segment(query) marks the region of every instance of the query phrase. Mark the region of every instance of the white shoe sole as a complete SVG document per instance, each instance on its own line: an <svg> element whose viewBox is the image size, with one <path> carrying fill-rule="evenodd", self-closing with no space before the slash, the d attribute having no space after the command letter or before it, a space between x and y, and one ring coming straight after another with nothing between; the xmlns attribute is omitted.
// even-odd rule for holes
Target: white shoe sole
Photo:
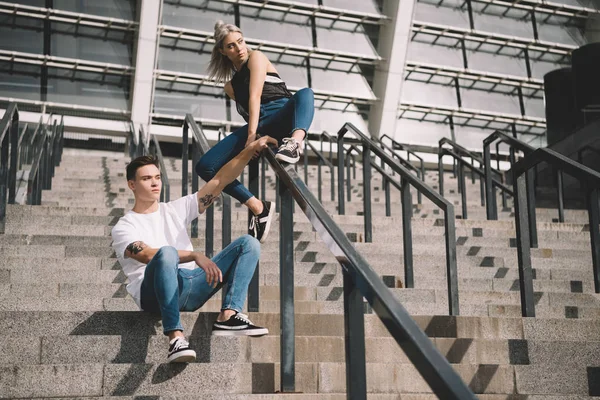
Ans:
<svg viewBox="0 0 600 400"><path fill-rule="evenodd" d="M261 238L258 242L263 243L265 242L270 230L271 223L275 212L275 206L272 202L271 205L268 216L266 217L268 218L265 227L265 229Z"/></svg>
<svg viewBox="0 0 600 400"><path fill-rule="evenodd" d="M214 336L247 336L256 337L263 336L268 334L268 329L264 328L256 329L232 330L223 330L213 331L212 334Z"/></svg>
<svg viewBox="0 0 600 400"><path fill-rule="evenodd" d="M292 164L296 163L299 161L300 157L300 155L296 158L294 158L288 157L279 153L278 152L275 156L276 159L282 161Z"/></svg>
<svg viewBox="0 0 600 400"><path fill-rule="evenodd" d="M186 350L179 352L168 357L167 361L170 363L187 363L194 362L196 359L196 352L193 350Z"/></svg>

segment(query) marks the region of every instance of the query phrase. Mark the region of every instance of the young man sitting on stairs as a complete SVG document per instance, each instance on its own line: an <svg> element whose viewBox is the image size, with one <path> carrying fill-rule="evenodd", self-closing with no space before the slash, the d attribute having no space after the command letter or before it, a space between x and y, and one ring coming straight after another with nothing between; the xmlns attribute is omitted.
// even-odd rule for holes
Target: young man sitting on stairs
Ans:
<svg viewBox="0 0 600 400"><path fill-rule="evenodd" d="M194 251L191 241L187 233L187 226L210 206L223 189L237 177L251 158L271 144L278 144L273 138L266 136L254 142L228 163L208 182L202 186L198 192L168 203L159 203L161 188L161 176L157 159L150 156L137 157L126 168L127 182L135 197L134 207L119 220L112 230L113 247L124 272L129 280L127 290L141 310L161 314L164 334L169 337L168 362L191 362L195 360L196 354L184 337L180 317L180 311L196 311L225 284L221 310L213 326L212 334L223 336L261 336L268 333L267 329L256 326L241 312L247 295L247 290L260 254L260 245L257 239L248 235L244 235L231 243L211 260L201 253Z"/></svg>

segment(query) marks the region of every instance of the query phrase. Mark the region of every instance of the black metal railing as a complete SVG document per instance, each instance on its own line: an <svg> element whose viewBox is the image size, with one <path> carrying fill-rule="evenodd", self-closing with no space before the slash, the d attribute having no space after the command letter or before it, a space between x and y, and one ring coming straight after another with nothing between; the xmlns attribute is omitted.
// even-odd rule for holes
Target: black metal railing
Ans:
<svg viewBox="0 0 600 400"><path fill-rule="evenodd" d="M468 219L467 195L464 169L466 168L470 170L472 174L478 175L481 182L484 182L485 175L484 171L465 160L465 159L451 149L442 147L440 149L439 157L440 163L443 156L450 156L457 164L457 175L459 192L461 196L462 216L463 219ZM513 190L494 177L493 176L490 183L501 190L503 194L507 194L513 196ZM480 186L480 193L483 198L485 194L484 188Z"/></svg>
<svg viewBox="0 0 600 400"><path fill-rule="evenodd" d="M52 179L56 168L60 163L62 157L64 124L61 117L60 124L54 121L51 133L47 132L47 124L43 124L43 118L30 135L26 127L19 133L19 112L16 103L9 103L3 117L0 121L0 233L4 233L7 204L16 204L17 190L17 173L26 165L31 164L27 179L27 190L26 203L32 205L41 205L42 191L51 189Z"/></svg>
<svg viewBox="0 0 600 400"><path fill-rule="evenodd" d="M540 162L546 162L556 169L566 173L579 180L584 182L587 192L587 199L595 292L600 294L600 234L599 230L600 218L599 200L600 182L600 173L582 165L552 150L545 148L539 148L528 155L513 166L513 181L515 197L515 217L521 300L521 308L523 317L535 317L535 304L533 288L533 274L531 264L530 239L531 219L528 212L535 207L535 199L529 196L531 181L530 173ZM534 229L536 221L534 217L533 224Z"/></svg>
<svg viewBox="0 0 600 400"><path fill-rule="evenodd" d="M379 143L385 148L389 149L395 157L408 168L411 168L407 166L409 165L414 168L411 161L411 156L417 159L419 163L419 168L414 170L419 172L418 176L421 180L425 181L425 166L423 158L411 149L409 145L403 144L398 142L385 133L379 139ZM395 151L402 151L406 152L406 160L405 160ZM418 192L417 197L418 204L422 204L422 193ZM384 143L384 139L388 139L392 145L387 145ZM402 162L407 162L405 164Z"/></svg>
<svg viewBox="0 0 600 400"><path fill-rule="evenodd" d="M412 265L412 228L411 224L412 208L412 199L409 187L413 186L435 204L443 210L445 231L446 257L449 315L459 315L457 266L456 262L455 215L453 205L433 189L415 176L407 169L398 163L371 139L350 123L346 123L338 133L338 210L340 215L345 215L345 206L343 193L344 179L344 136L349 131L356 136L362 144L363 176L363 196L364 234L366 242L372 242L371 186L371 153L380 158L387 166L401 177L402 194L403 236L405 257L410 256L410 262L405 262L405 279L406 287L414 287Z"/></svg>
<svg viewBox="0 0 600 400"><path fill-rule="evenodd" d="M536 149L529 145L501 131L496 131L483 140L484 154L484 170L486 185L486 214L488 220L497 220L498 218L495 187L492 183L490 144L497 140L510 146L510 151L511 175L516 161L515 151L520 151L527 155L532 153ZM527 214L529 219L528 227L530 247L538 248L538 240L536 224L534 169L527 171L526 182L526 186L528 201L528 210ZM559 196L562 200L562 183ZM558 206L562 211L562 202ZM515 179L513 175L513 184Z"/></svg>
<svg viewBox="0 0 600 400"><path fill-rule="evenodd" d="M42 125L32 144L32 152L33 156L27 180L27 204L36 205L40 205L42 198L42 190L50 190L53 176L56 168L60 163L64 146L64 124L62 116L59 125L55 119L50 130L47 124Z"/></svg>
<svg viewBox="0 0 600 400"><path fill-rule="evenodd" d="M377 274L355 249L346 236L300 178L293 165L282 165L276 159L271 149L262 152L281 182L279 187L281 202L280 225L280 301L281 311L280 320L281 392L295 392L295 346L293 208L294 200L305 214L323 241L336 257L342 267L344 287L344 303L346 366L346 390L348 399L366 399L366 366L363 297L369 302L375 312L435 393L444 399L475 399L474 395L401 304L393 295ZM192 126L193 120L185 122Z"/></svg>
<svg viewBox="0 0 600 400"><path fill-rule="evenodd" d="M328 167L330 172L330 195L331 201L335 201L335 178L334 167L331 161L331 152L330 155L329 160L323 155L322 151L320 151L308 140L304 140L305 149L304 154L304 182L308 185L308 149L309 147L318 158L317 169L317 179L318 183L317 192L318 200L322 203L322 166L324 165ZM262 176L264 179L264 170ZM264 157L262 161L264 164ZM263 197L264 199L264 192Z"/></svg>
<svg viewBox="0 0 600 400"><path fill-rule="evenodd" d="M402 157L390 146L384 143L380 137L379 144L384 150L389 151L392 156L402 165L406 168L414 172L419 179L425 182L424 166L423 164L423 169L419 169L412 165L408 158L406 160ZM384 178L383 183L384 189L386 192L386 198L389 197L389 184L387 183L387 179ZM417 196L417 203L422 205L422 193L418 191ZM381 166L383 167L384 163L381 160ZM411 153L406 153L409 155Z"/></svg>

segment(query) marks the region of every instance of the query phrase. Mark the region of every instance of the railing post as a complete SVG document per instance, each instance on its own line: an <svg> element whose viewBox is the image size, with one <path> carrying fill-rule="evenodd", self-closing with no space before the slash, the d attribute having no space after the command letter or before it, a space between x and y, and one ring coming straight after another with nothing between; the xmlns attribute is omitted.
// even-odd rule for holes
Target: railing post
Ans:
<svg viewBox="0 0 600 400"><path fill-rule="evenodd" d="M405 284L406 288L414 288L413 256L412 235L412 199L410 189L410 182L402 176L401 181L402 222L403 238L404 270L405 278Z"/></svg>
<svg viewBox="0 0 600 400"><path fill-rule="evenodd" d="M439 176L438 179L439 188L439 192L441 196L444 196L444 171L442 159L443 159L443 155L439 153L438 158L438 172Z"/></svg>
<svg viewBox="0 0 600 400"><path fill-rule="evenodd" d="M231 198L228 194L223 194L222 197L222 250L231 243L231 223L232 215Z"/></svg>
<svg viewBox="0 0 600 400"><path fill-rule="evenodd" d="M462 163L457 161L458 177L458 184L459 182L458 189L461 194L462 210L462 219L468 219L467 210L467 200L465 186L465 180L464 167Z"/></svg>
<svg viewBox="0 0 600 400"><path fill-rule="evenodd" d="M565 222L564 221L564 203L563 180L563 175L562 170L558 169L557 170L557 187L558 215L558 221L561 223Z"/></svg>
<svg viewBox="0 0 600 400"><path fill-rule="evenodd" d="M248 311L253 312L259 312L259 270L260 262L258 262L255 271L248 288ZM259 189L258 162L257 160L253 160L248 164L249 172L249 182L248 189L253 195L258 196ZM253 216L252 212L248 209L248 224Z"/></svg>
<svg viewBox="0 0 600 400"><path fill-rule="evenodd" d="M261 199L266 199L266 163L264 157L261 157Z"/></svg>
<svg viewBox="0 0 600 400"><path fill-rule="evenodd" d="M308 186L308 147L307 143L309 138L305 138L304 143L304 181ZM322 146L322 138L321 140L321 148ZM263 160L263 166L264 164L264 158ZM320 198L319 201L321 201ZM263 173L264 175L264 170ZM263 197L264 199L264 194Z"/></svg>
<svg viewBox="0 0 600 400"><path fill-rule="evenodd" d="M283 182L280 186L281 195L280 232L280 317L281 330L280 345L281 360L280 364L281 392L295 392L295 320L294 297L294 257L293 234L293 212L292 207L293 201L290 189Z"/></svg>
<svg viewBox="0 0 600 400"><path fill-rule="evenodd" d="M347 194L347 201L350 202L351 200L351 184L352 180L350 172L350 157L348 157L346 161L346 172L347 180L346 184ZM348 153L348 156L350 156L350 153Z"/></svg>
<svg viewBox="0 0 600 400"><path fill-rule="evenodd" d="M346 391L348 399L367 399L365 343L363 297L345 266L342 264L344 299L345 349L346 371Z"/></svg>
<svg viewBox="0 0 600 400"><path fill-rule="evenodd" d="M318 175L317 182L318 182L317 187L318 195L318 199L322 204L322 161L320 157L318 160L318 172L317 170Z"/></svg>
<svg viewBox="0 0 600 400"><path fill-rule="evenodd" d="M4 233L5 221L7 205L8 174L9 142L9 136L5 135L3 139L0 143L0 177L0 233Z"/></svg>
<svg viewBox="0 0 600 400"><path fill-rule="evenodd" d="M460 315L459 302L459 294L457 270L456 241L455 218L454 208L452 204L449 204L445 210L445 218L444 222L445 232L446 262L449 314L455 316Z"/></svg>
<svg viewBox="0 0 600 400"><path fill-rule="evenodd" d="M363 208L364 222L365 242L368 243L372 242L372 216L371 193L371 151L369 143L363 143L362 162L363 160Z"/></svg>
<svg viewBox="0 0 600 400"><path fill-rule="evenodd" d="M527 198L528 214L529 222L530 244L531 248L538 248L538 239L536 221L536 212L535 208L536 202L535 198L534 175L534 169L529 169L526 174Z"/></svg>
<svg viewBox="0 0 600 400"><path fill-rule="evenodd" d="M343 136L339 136L337 145L338 167L337 176L338 174L338 215L345 215L344 189L345 185L344 175L345 171L344 156L343 140Z"/></svg>
<svg viewBox="0 0 600 400"><path fill-rule="evenodd" d="M331 201L334 202L335 200L335 171L330 161L330 169L331 187Z"/></svg>
<svg viewBox="0 0 600 400"><path fill-rule="evenodd" d="M491 159L490 148L490 143L484 145L483 157L484 159L484 168L485 186L486 202L485 200L487 219L490 220L498 220L497 209L493 200L495 196L495 189L492 183Z"/></svg>
<svg viewBox="0 0 600 400"><path fill-rule="evenodd" d="M199 143L198 144L194 135L193 135L191 139L192 145L192 170L193 170L191 178L191 193L196 193L199 189L199 181L198 176L195 172L195 166L200 158L198 149ZM207 253L208 247L208 235L212 236L212 231L209 231L209 223L210 211L214 207L209 207L205 212L205 255L210 258L213 256ZM198 217L192 221L191 226L191 238L198 238Z"/></svg>
<svg viewBox="0 0 600 400"><path fill-rule="evenodd" d="M533 277L531 264L529 223L528 210L528 182L525 174L521 174L513 181L514 193L514 203L518 261L521 303L522 317L535 317L535 306L533 286Z"/></svg>
<svg viewBox="0 0 600 400"><path fill-rule="evenodd" d="M592 253L594 284L595 293L600 293L600 235L599 226L600 222L599 197L599 188L595 188L588 191L588 212L589 218L590 236Z"/></svg>
<svg viewBox="0 0 600 400"><path fill-rule="evenodd" d="M189 127L187 121L184 121L183 129L182 146L182 197L187 195L188 191L188 154L189 140L188 142L189 136ZM142 140L140 136L140 141Z"/></svg>
<svg viewBox="0 0 600 400"><path fill-rule="evenodd" d="M390 186L390 182L386 179L381 183L383 183L385 194L385 212L387 217L391 216L391 207Z"/></svg>
<svg viewBox="0 0 600 400"><path fill-rule="evenodd" d="M17 174L18 152L18 141L19 137L18 122L18 111L15 109L15 113L11 119L10 124L10 129L7 135L9 135L10 147L10 163L8 173L8 204L15 204L16 194L16 178Z"/></svg>

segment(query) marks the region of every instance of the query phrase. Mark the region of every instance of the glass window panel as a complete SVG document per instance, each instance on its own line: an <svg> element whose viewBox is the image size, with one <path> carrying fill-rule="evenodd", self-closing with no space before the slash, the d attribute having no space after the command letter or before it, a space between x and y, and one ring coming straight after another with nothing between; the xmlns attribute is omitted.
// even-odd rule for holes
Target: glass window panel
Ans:
<svg viewBox="0 0 600 400"><path fill-rule="evenodd" d="M307 18L303 16L288 15L283 22L283 14L266 11L261 11L260 15L266 18L259 18L253 17L259 10L248 7L241 7L241 28L245 36L250 38L296 45L312 47L312 36L310 23L307 22Z"/></svg>
<svg viewBox="0 0 600 400"><path fill-rule="evenodd" d="M524 102L526 113L529 116L542 118L546 119L545 111L545 107L543 99L524 98Z"/></svg>
<svg viewBox="0 0 600 400"><path fill-rule="evenodd" d="M323 0L323 5L328 7L332 7L347 10L356 11L368 13L375 13L379 14L380 12L376 4L373 0Z"/></svg>
<svg viewBox="0 0 600 400"><path fill-rule="evenodd" d="M396 127L396 132L394 136L395 140L401 143L412 144L429 145L436 144L442 137L450 137L450 130L449 125L441 123L424 122L404 118L398 120Z"/></svg>
<svg viewBox="0 0 600 400"><path fill-rule="evenodd" d="M491 134L494 130L487 129L475 128L463 126L455 126L455 130L456 142L470 150L481 150L483 147L483 140ZM449 133L447 137L450 137Z"/></svg>
<svg viewBox="0 0 600 400"><path fill-rule="evenodd" d="M100 1L96 0L80 0L76 1L70 0L53 0L53 8L78 13L92 14L105 17L129 20L136 20L136 0L104 0Z"/></svg>
<svg viewBox="0 0 600 400"><path fill-rule="evenodd" d="M210 54L171 48L167 47L161 46L158 53L158 69L199 74L207 74L207 68L210 61Z"/></svg>
<svg viewBox="0 0 600 400"><path fill-rule="evenodd" d="M131 65L132 51L132 44L130 40L123 41L124 37L120 32L120 40L106 40L102 37L93 37L56 33L52 34L51 54L57 56L101 62L112 63L126 65Z"/></svg>
<svg viewBox="0 0 600 400"><path fill-rule="evenodd" d="M420 2L416 2L416 9L414 19L418 21L428 22L437 24L448 25L456 27L469 29L469 17L466 8L462 10L456 8L444 7L439 7L435 5Z"/></svg>
<svg viewBox="0 0 600 400"><path fill-rule="evenodd" d="M406 102L430 105L457 107L456 94L454 86L445 86L432 84L428 84L423 82L411 81L406 81L403 83L402 94L402 101Z"/></svg>
<svg viewBox="0 0 600 400"><path fill-rule="evenodd" d="M442 46L438 46L415 41L411 41L408 47L407 61L421 62L435 64L440 64L440 60L443 60L444 65L455 67L462 68L463 64L462 52L461 52L460 48L454 48Z"/></svg>
<svg viewBox="0 0 600 400"><path fill-rule="evenodd" d="M518 20L511 18L496 16L485 14L475 14L474 21L475 29L487 32L533 39L533 29L530 20Z"/></svg>
<svg viewBox="0 0 600 400"><path fill-rule="evenodd" d="M538 32L540 40L555 43L577 46L582 45L586 43L586 39L582 36L582 32L577 27L571 26L559 26L547 24L538 25Z"/></svg>
<svg viewBox="0 0 600 400"><path fill-rule="evenodd" d="M130 82L129 78L122 79L115 77L107 77L107 84L99 83L74 81L67 79L54 78L50 77L48 83L48 101L53 102L111 108L125 110L129 108L129 88Z"/></svg>
<svg viewBox="0 0 600 400"><path fill-rule="evenodd" d="M524 58L510 57L481 52L476 52L468 51L468 64L470 69L481 71L493 72L501 74L520 76L527 77L527 70Z"/></svg>
<svg viewBox="0 0 600 400"><path fill-rule="evenodd" d="M462 89L461 92L462 104L463 108L469 109L480 110L511 114L520 115L520 109L518 96L507 95L481 91L477 90Z"/></svg>
<svg viewBox="0 0 600 400"><path fill-rule="evenodd" d="M372 44L366 34L360 31L356 32L351 32L332 29L326 29L318 26L317 31L317 43L320 48L328 49L357 54L362 54L372 56L377 56L377 52L373 48Z"/></svg>
<svg viewBox="0 0 600 400"><path fill-rule="evenodd" d="M27 20L32 28L37 26L40 30L27 29L20 27L11 27L12 19L5 16L0 16L0 50L16 51L39 54L43 54L43 25L42 21ZM16 20L19 24L25 20L20 18Z"/></svg>
<svg viewBox="0 0 600 400"><path fill-rule="evenodd" d="M183 115L190 113L197 118L203 118L221 120L227 120L225 98L212 95L208 89L199 94L172 92L161 89L157 84L157 88L155 92L153 113L176 115ZM235 105L232 108L232 114L235 113Z"/></svg>
<svg viewBox="0 0 600 400"><path fill-rule="evenodd" d="M543 79L545 74L554 70L563 68L566 66L570 67L570 64L566 65L562 65L557 63L539 61L535 62L532 62L531 65L532 70L532 74L534 78Z"/></svg>
<svg viewBox="0 0 600 400"><path fill-rule="evenodd" d="M234 23L234 17L232 5L216 1L209 1L203 2L199 5L188 0L188 2L182 2L182 5L173 4L168 2L163 3L162 18L162 24L191 29L213 32L216 21L221 20L227 23Z"/></svg>
<svg viewBox="0 0 600 400"><path fill-rule="evenodd" d="M312 70L311 74L312 78L313 88L320 90L331 91L341 93L346 93L352 95L370 98L374 96L366 80L362 75L351 73L346 73L334 71L318 70Z"/></svg>
<svg viewBox="0 0 600 400"><path fill-rule="evenodd" d="M347 121L353 124L364 133L368 132L368 127L366 122L359 112L356 106L350 105L345 112L340 110L326 110L328 109L315 110L315 115L310 130L319 131L326 131L331 135L337 134L337 132Z"/></svg>
<svg viewBox="0 0 600 400"><path fill-rule="evenodd" d="M39 76L11 73L5 69L4 62L0 66L0 97L10 97L33 100L40 100L40 91L41 79Z"/></svg>

